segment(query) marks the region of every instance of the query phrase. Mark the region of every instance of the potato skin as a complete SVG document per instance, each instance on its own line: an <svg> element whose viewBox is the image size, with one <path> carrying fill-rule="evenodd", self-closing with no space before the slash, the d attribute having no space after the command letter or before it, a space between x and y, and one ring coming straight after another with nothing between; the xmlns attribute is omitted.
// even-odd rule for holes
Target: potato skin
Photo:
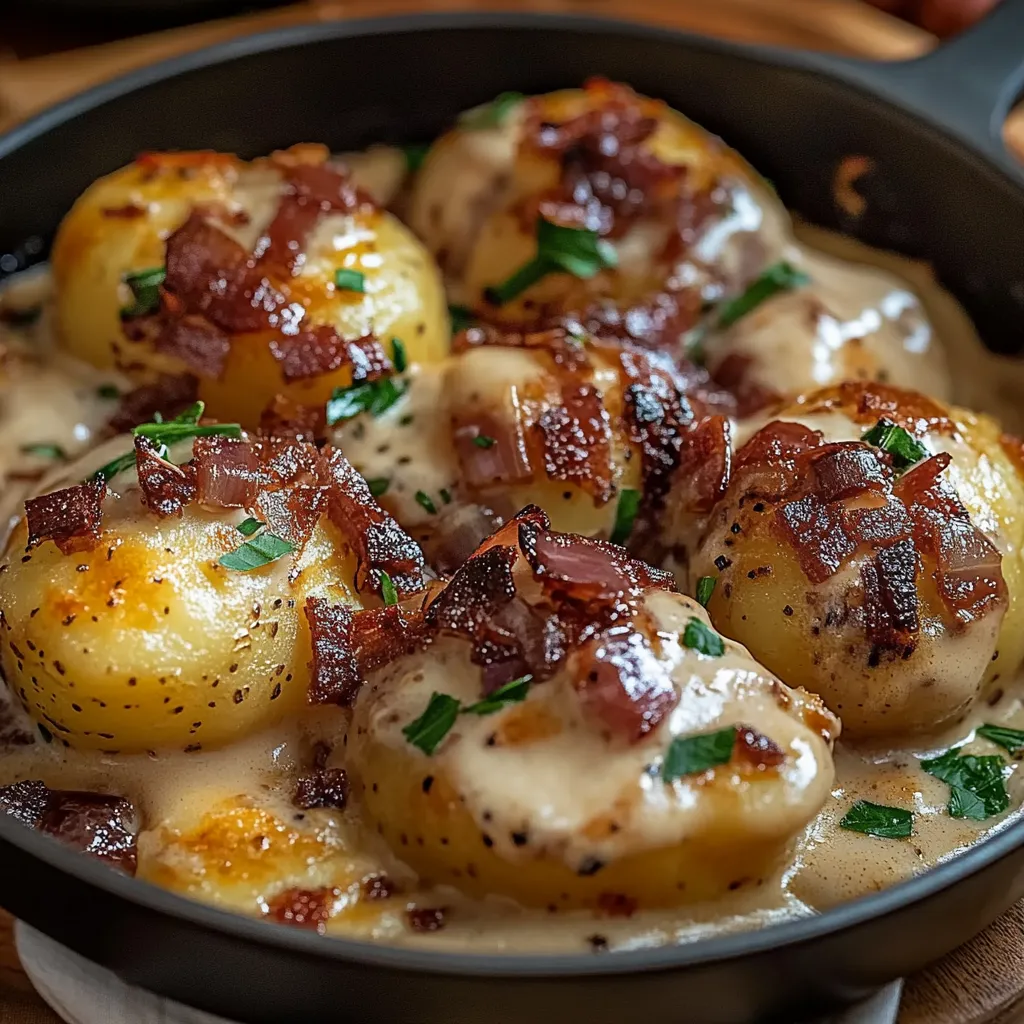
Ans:
<svg viewBox="0 0 1024 1024"><path fill-rule="evenodd" d="M130 753L165 748L197 749L222 745L270 724L305 704L308 685L309 637L302 610L306 595L317 594L355 603L350 584L355 568L329 522L319 524L297 563L298 577L289 583L290 557L245 573L220 567L216 559L242 542L235 525L245 517L239 512L214 513L193 504L178 518L159 519L139 507L135 491L106 500L103 532L94 549L65 555L50 541L28 550L25 520L20 521L8 543L0 576L0 607L3 617L1 664L10 690L40 726L68 746Z"/></svg>
<svg viewBox="0 0 1024 1024"><path fill-rule="evenodd" d="M400 729L422 711L433 690L456 696L465 704L479 697L479 670L453 641L439 641L425 655L408 657L375 674L359 696L346 744L350 766L362 789L360 804L369 820L426 884L449 884L476 896L503 895L526 905L552 909L668 906L711 898L764 877L776 868L794 835L820 809L834 778L829 743L839 727L816 699L783 686L762 671L738 645L728 644L724 658L705 658L668 640L692 618L708 621L696 602L678 595L651 594L645 607L665 640L664 655L681 690L681 701L666 725L635 746L620 746L580 719L572 683L573 663L552 679L534 686L526 700L487 717L461 715L441 746L429 756L408 744ZM736 764L664 784L657 763L672 736L713 730L739 721L759 730L786 752L787 763L778 769L747 772Z"/></svg>
<svg viewBox="0 0 1024 1024"><path fill-rule="evenodd" d="M118 311L131 299L123 280L124 275L165 264L165 238L183 224L195 207L225 211L227 232L250 250L276 210L282 179L280 168L267 159L247 163L229 154L201 153L151 154L93 184L76 202L58 230L52 257L56 289L57 331L64 350L99 367L119 366L138 380L158 371L195 370L174 357L154 351L149 342L126 339ZM333 326L344 338L355 339L371 333L386 343L401 337L411 361L429 361L442 357L448 348L449 330L446 303L438 273L424 249L398 220L379 208L323 216L306 243L306 259L296 276L279 283L291 301L305 307L304 324ZM278 393L308 404L321 404L334 388L351 382L349 366L309 379L286 382L269 346L276 331L234 335L228 361L219 379L200 373L200 393L211 416L257 426L260 413ZM335 288L336 269L355 269L366 275L364 293ZM286 155L291 161L316 163L325 157L322 147L294 147Z"/></svg>
<svg viewBox="0 0 1024 1024"><path fill-rule="evenodd" d="M768 419L800 423L823 432L827 441L855 441L879 419L877 396L895 420L908 426L932 452L947 452L953 459L942 478L955 489L974 523L1002 555L1001 569L1007 595L979 616L953 619L941 600L930 561L917 576L917 598L921 625L915 649L903 657L880 652L865 630L863 569L872 555L861 547L839 571L822 583L812 583L802 568L796 551L773 526L778 506L772 499L748 494L735 480L715 510L689 569L691 587L704 575L717 579L707 610L717 628L748 646L754 656L788 682L819 694L842 719L847 736L864 740L908 733L933 732L965 713L996 676L1014 671L1024 655L1021 639L1021 543L1024 527L1019 514L1024 488L993 421L961 410L950 409L910 391L853 383L810 393Z"/></svg>

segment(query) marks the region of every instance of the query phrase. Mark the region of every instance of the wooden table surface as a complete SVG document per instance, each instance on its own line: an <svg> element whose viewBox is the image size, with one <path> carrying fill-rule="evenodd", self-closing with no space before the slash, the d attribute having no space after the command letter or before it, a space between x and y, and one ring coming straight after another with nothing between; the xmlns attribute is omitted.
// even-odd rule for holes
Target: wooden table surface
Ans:
<svg viewBox="0 0 1024 1024"><path fill-rule="evenodd" d="M245 32L316 20L471 7L596 13L690 29L742 41L757 41L891 59L909 58L927 52L935 43L928 34L853 0L518 0L376 0L317 0L247 15L25 59L5 47L0 34L0 130L70 94L130 69ZM1024 983L1024 906L1015 907L981 937L907 983L899 1024L1024 1024L1024 1012L1017 1012ZM21 970L13 947L9 919L0 910L0 1024L52 1024L58 1019L43 1007ZM1024 155L1024 113L1008 123L1007 138ZM60 47L68 46L67 25L61 28ZM18 52L46 49L45 45L29 45ZM95 29L85 38L97 38Z"/></svg>

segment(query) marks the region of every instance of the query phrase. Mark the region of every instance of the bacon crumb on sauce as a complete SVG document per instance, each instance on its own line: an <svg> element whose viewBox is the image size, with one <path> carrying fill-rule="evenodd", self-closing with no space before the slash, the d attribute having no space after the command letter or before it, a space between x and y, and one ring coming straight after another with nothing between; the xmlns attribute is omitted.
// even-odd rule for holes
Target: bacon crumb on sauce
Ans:
<svg viewBox="0 0 1024 1024"><path fill-rule="evenodd" d="M312 702L352 703L367 673L431 643L439 635L453 636L471 644L471 660L481 668L481 693L487 695L499 686L527 674L540 684L573 658L581 703L606 732L634 743L654 729L678 698L642 629L646 621L638 618L638 601L648 589L675 589L671 575L632 558L618 545L549 531L549 518L535 506L528 506L486 540L446 584L439 584L418 603L356 612L333 607L317 597L307 600L306 611L313 639ZM390 615L392 629L379 625Z"/></svg>
<svg viewBox="0 0 1024 1024"><path fill-rule="evenodd" d="M183 507L194 499L196 494L195 471L192 465L178 466L159 456L157 445L143 435L137 435L134 440L137 474L144 503L149 509L162 517L181 515Z"/></svg>
<svg viewBox="0 0 1024 1024"><path fill-rule="evenodd" d="M326 808L342 810L346 807L349 793L349 783L346 771L341 768L318 767L299 776L292 802L303 810Z"/></svg>
<svg viewBox="0 0 1024 1024"><path fill-rule="evenodd" d="M215 203L194 207L186 221L166 238L166 275L160 289L160 309L155 313L125 319L124 330L130 341L150 341L158 351L174 356L200 376L218 378L223 374L235 335L270 332L270 352L280 364L284 380L293 381L318 376L351 365L354 381L373 379L392 369L380 343L374 338L344 339L332 326L304 324L305 307L292 296L291 279L301 271L306 259L305 246L319 219L326 214L374 208L371 199L352 184L344 170L329 162L326 147L302 147L272 155L267 161L283 175L278 209L250 253L220 226L232 224L233 216Z"/></svg>
<svg viewBox="0 0 1024 1024"><path fill-rule="evenodd" d="M51 539L64 554L92 549L98 541L101 534L102 502L107 486L102 479L72 486L25 501L29 548Z"/></svg>
<svg viewBox="0 0 1024 1024"><path fill-rule="evenodd" d="M889 454L862 442L825 443L823 435L798 423L775 421L764 427L736 454L731 490L740 496L740 506L769 502L771 528L777 537L793 549L808 580L821 585L860 555L865 632L875 648L874 659L886 651L907 658L915 650L921 631L920 582L930 576L935 580L948 627L965 626L1008 600L999 552L974 524L953 488L941 478L951 459L946 452L931 456L898 477Z"/></svg>
<svg viewBox="0 0 1024 1024"><path fill-rule="evenodd" d="M278 894L268 902L267 912L272 919L283 924L314 930L320 934L325 934L327 924L333 912L335 903L341 894L338 889L331 887L324 887L316 889L292 888Z"/></svg>
<svg viewBox="0 0 1024 1024"><path fill-rule="evenodd" d="M444 907L432 908L419 908L413 907L406 910L406 916L409 926L413 931L422 933L438 931L445 926L448 908Z"/></svg>
<svg viewBox="0 0 1024 1024"><path fill-rule="evenodd" d="M137 863L137 816L134 806L125 798L106 794L50 789L40 781L30 780L0 787L0 810L30 828L53 837L128 874L135 875Z"/></svg>

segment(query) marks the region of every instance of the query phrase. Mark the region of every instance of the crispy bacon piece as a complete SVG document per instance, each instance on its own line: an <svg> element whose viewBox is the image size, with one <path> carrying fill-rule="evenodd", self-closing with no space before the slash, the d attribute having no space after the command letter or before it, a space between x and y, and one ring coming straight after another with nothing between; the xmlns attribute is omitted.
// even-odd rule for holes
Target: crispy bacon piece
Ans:
<svg viewBox="0 0 1024 1024"><path fill-rule="evenodd" d="M829 444L822 451L811 458L809 464L815 476L814 485L816 496L825 503L842 500L871 491L881 495L889 490L889 475L874 451L857 442Z"/></svg>
<svg viewBox="0 0 1024 1024"><path fill-rule="evenodd" d="M51 539L64 554L91 549L101 536L102 502L107 487L103 480L95 480L49 493L25 502L29 548Z"/></svg>
<svg viewBox="0 0 1024 1024"><path fill-rule="evenodd" d="M602 338L612 338L649 350L662 350L677 355L681 350L683 336L699 321L702 302L699 289L665 287L627 305L605 299L596 299L588 306L567 316L554 309L546 311L553 323L558 324L568 320L579 324L585 331Z"/></svg>
<svg viewBox="0 0 1024 1024"><path fill-rule="evenodd" d="M846 533L840 509L824 503L813 494L782 504L775 513L774 525L777 532L797 553L803 572L812 583L821 583L836 573L856 549L858 543Z"/></svg>
<svg viewBox="0 0 1024 1024"><path fill-rule="evenodd" d="M812 430L801 423L775 420L756 432L733 456L733 486L740 488L748 500L755 501L760 499L774 501L780 500L794 489L799 481L796 471L797 459L800 455L824 444L824 438L820 431Z"/></svg>
<svg viewBox="0 0 1024 1024"><path fill-rule="evenodd" d="M707 514L724 493L731 475L732 450L730 421L726 417L717 415L703 418L684 433L678 463L673 473L670 496L667 502L674 510L680 510L690 514Z"/></svg>
<svg viewBox="0 0 1024 1024"><path fill-rule="evenodd" d="M332 326L320 325L302 329L293 334L283 334L273 339L270 344L271 353L280 365L285 382L311 378L336 371L344 366L351 366L353 383L376 379L392 370L392 365L379 341L371 335L352 340L343 338Z"/></svg>
<svg viewBox="0 0 1024 1024"><path fill-rule="evenodd" d="M501 524L501 519L491 510L479 504L467 503L458 503L442 507L431 536L424 544L425 554L430 565L443 576L453 575Z"/></svg>
<svg viewBox="0 0 1024 1024"><path fill-rule="evenodd" d="M304 810L320 808L344 809L347 803L349 788L347 774L343 768L317 768L299 776L292 802L298 807Z"/></svg>
<svg viewBox="0 0 1024 1024"><path fill-rule="evenodd" d="M452 421L453 442L460 464L462 478L468 488L475 490L486 490L497 486L508 487L530 482L535 476L526 446L523 425L518 417L511 423L507 417L494 416L483 410L467 416L455 414ZM478 437L489 440L490 444L477 442Z"/></svg>
<svg viewBox="0 0 1024 1024"><path fill-rule="evenodd" d="M380 590L381 572L387 572L399 593L412 593L422 588L424 561L421 550L388 513L384 511L373 497L365 480L348 461L339 449L324 449L323 475L328 488L328 513L332 522L347 538L357 554L359 565L357 577L359 590L369 583L373 590Z"/></svg>
<svg viewBox="0 0 1024 1024"><path fill-rule="evenodd" d="M154 344L156 350L179 359L198 374L218 378L222 375L230 350L230 340L222 329L195 315L186 315L178 319L167 319L155 337Z"/></svg>
<svg viewBox="0 0 1024 1024"><path fill-rule="evenodd" d="M896 651L906 658L916 648L920 627L917 584L919 558L913 542L910 538L897 541L890 546L881 548L872 559L861 567L861 576L864 588L865 625L868 638L880 650Z"/></svg>
<svg viewBox="0 0 1024 1024"><path fill-rule="evenodd" d="M145 505L162 517L182 515L182 507L196 497L195 469L190 465L178 466L159 456L157 445L143 435L136 435L134 441L138 479Z"/></svg>
<svg viewBox="0 0 1024 1024"><path fill-rule="evenodd" d="M290 438L300 441L313 442L325 436L326 431L325 408L323 404L315 405L303 405L282 394L277 394L260 416L259 433L267 437Z"/></svg>
<svg viewBox="0 0 1024 1024"><path fill-rule="evenodd" d="M257 453L252 443L246 440L213 435L196 439L193 446L193 463L196 477L197 499L202 503L223 508L248 508L254 505L259 485L259 461Z"/></svg>
<svg viewBox="0 0 1024 1024"><path fill-rule="evenodd" d="M271 438L256 442L254 447L259 467L259 485L254 504L261 520L266 523L271 532L291 542L301 549L309 539L327 504L327 495L322 478L320 452L313 445L289 439Z"/></svg>
<svg viewBox="0 0 1024 1024"><path fill-rule="evenodd" d="M350 707L354 702L363 679L355 660L352 639L352 610L345 605L331 604L319 597L309 597L304 606L304 613L310 628L312 652L310 676L309 702L315 704L336 704Z"/></svg>
<svg viewBox="0 0 1024 1024"><path fill-rule="evenodd" d="M655 654L645 636L631 625L611 627L585 642L574 654L574 681L583 710L599 722L612 736L634 744L658 726L680 699L667 670Z"/></svg>
<svg viewBox="0 0 1024 1024"><path fill-rule="evenodd" d="M268 903L268 914L275 920L283 924L314 930L320 934L324 934L336 901L340 895L339 889L331 887L324 887L315 890L294 888L282 892L272 898Z"/></svg>
<svg viewBox="0 0 1024 1024"><path fill-rule="evenodd" d="M125 798L104 794L50 789L41 782L32 780L0 787L0 810L31 828L55 838L130 875L134 875L137 864L136 836L138 829L137 815L132 804Z"/></svg>
<svg viewBox="0 0 1024 1024"><path fill-rule="evenodd" d="M459 634L477 642L485 639L487 625L501 606L513 600L517 594L512 571L519 554L515 546L496 545L472 556L426 609L426 620L428 624L444 631Z"/></svg>
<svg viewBox="0 0 1024 1024"><path fill-rule="evenodd" d="M152 421L158 412L166 419L172 418L196 401L198 397L198 378L191 374L160 374L155 381L135 388L121 397L117 410L108 422L108 429L115 433L125 432L140 424Z"/></svg>

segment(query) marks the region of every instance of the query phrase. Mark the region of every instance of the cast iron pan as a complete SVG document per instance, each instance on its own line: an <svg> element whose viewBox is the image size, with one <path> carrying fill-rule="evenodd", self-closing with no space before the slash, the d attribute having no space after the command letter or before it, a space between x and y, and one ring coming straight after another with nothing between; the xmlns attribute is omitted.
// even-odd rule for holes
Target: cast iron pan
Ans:
<svg viewBox="0 0 1024 1024"><path fill-rule="evenodd" d="M775 182L786 203L817 223L853 232L870 243L928 259L969 310L992 349L1013 354L1024 350L1024 175L1004 149L998 129L1024 82L1024 0L1007 0L990 19L936 54L910 63L882 66L822 55L742 47L657 29L586 18L521 14L459 14L304 26L235 41L135 73L64 103L0 139L0 275L41 258L61 216L87 184L150 148L214 148L254 155L297 141L324 141L336 149L432 138L461 110L510 88L539 93L600 73L661 97L724 137ZM811 919L684 946L599 955L495 957L392 949L318 935L220 912L127 878L5 818L0 821L0 904L50 936L143 987L248 1024L375 1022L428 1024L646 1021L707 1024L794 1020L857 999L899 975L917 970L972 936L1024 893L1024 822L921 877ZM870 204L866 216L848 223L831 198L834 168L849 153L871 157L876 170L858 185Z"/></svg>

